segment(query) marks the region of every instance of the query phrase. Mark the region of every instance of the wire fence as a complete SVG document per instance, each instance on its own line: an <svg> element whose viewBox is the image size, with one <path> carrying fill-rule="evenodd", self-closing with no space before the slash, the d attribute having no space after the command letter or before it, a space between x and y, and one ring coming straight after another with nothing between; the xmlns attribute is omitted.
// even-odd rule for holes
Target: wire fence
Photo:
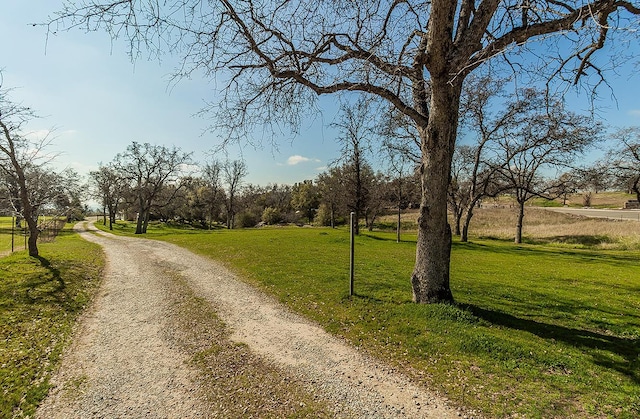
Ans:
<svg viewBox="0 0 640 419"><path fill-rule="evenodd" d="M30 236L30 232L24 220L17 222L15 217L9 217L9 221L5 221L2 227L2 236L10 235L10 249L8 241L2 246L5 250L0 251L1 256L11 252L27 249L27 243ZM66 221L66 217L49 217L51 218L40 217L38 227L38 242L43 243L52 242L64 228Z"/></svg>

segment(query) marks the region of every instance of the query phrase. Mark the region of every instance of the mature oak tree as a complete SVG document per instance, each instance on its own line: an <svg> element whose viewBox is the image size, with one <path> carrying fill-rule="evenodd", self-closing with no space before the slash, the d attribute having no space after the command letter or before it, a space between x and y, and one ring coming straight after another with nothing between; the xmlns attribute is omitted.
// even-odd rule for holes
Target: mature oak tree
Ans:
<svg viewBox="0 0 640 419"><path fill-rule="evenodd" d="M421 303L453 300L449 284L451 233L447 220L447 198L451 161L456 141L460 98L464 79L480 66L506 61L516 73L525 67L540 70L536 77L576 82L595 73L597 84L604 68L597 67L596 54L610 37L616 42L625 36L637 39L637 31L615 31L620 27L636 27L640 9L638 1L606 0L559 1L555 0L328 0L324 1L256 0L178 0L164 7L157 2L126 0L78 1L69 3L49 24L50 29L81 27L91 30L105 29L114 37L127 37L134 57L146 48L182 53L183 64L176 72L177 78L199 72L226 81L221 107L213 102L209 110L217 111L220 124L229 131L228 139L247 138L244 133L269 122L276 125L287 124L295 129L300 124L302 111L312 109L315 95L343 92L359 92L381 98L412 120L420 136L422 189L415 267L411 278L414 300ZM539 61L521 61L529 45L534 51L529 57Z"/></svg>
<svg viewBox="0 0 640 419"><path fill-rule="evenodd" d="M114 159L113 167L120 177L126 181L131 192L134 203L134 207L138 212L137 222L135 234L142 234L146 233L151 210L154 205L158 205L158 198L166 185L177 182L178 177L185 164L190 163L190 154L184 153L178 148L174 147L170 149L164 146L152 145L148 143L141 144L133 141L127 148L125 152L119 153Z"/></svg>

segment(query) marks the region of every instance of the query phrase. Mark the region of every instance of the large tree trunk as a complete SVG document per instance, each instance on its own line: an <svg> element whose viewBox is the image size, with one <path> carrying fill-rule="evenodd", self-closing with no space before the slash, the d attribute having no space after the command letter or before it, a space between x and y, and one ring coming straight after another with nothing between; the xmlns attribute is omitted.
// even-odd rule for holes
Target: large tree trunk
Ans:
<svg viewBox="0 0 640 419"><path fill-rule="evenodd" d="M413 300L418 303L454 302L450 288L449 279L451 240L451 230L447 218L447 200L452 158L457 131L458 111L461 87L461 82L450 84L448 78L433 80L428 127L418 127L422 143L422 153L421 174L422 192L415 266L411 279L413 290Z"/></svg>
<svg viewBox="0 0 640 419"><path fill-rule="evenodd" d="M147 234L147 230L150 216L150 209L146 209L143 221L142 229L143 233Z"/></svg>
<svg viewBox="0 0 640 419"><path fill-rule="evenodd" d="M135 234L143 234L143 223L145 215L145 211L144 206L142 203L140 203L138 213L136 228Z"/></svg>
<svg viewBox="0 0 640 419"><path fill-rule="evenodd" d="M28 244L28 248L29 256L34 257L39 257L39 251L37 247L37 241L39 233L37 226L37 222L34 218L30 210L26 210L24 214L27 225L29 231Z"/></svg>

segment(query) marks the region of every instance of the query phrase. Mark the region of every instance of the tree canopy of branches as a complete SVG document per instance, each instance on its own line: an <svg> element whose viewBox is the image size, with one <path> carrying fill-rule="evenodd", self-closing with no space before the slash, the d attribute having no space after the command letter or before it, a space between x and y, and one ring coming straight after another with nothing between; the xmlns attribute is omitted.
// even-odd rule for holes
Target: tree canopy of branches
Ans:
<svg viewBox="0 0 640 419"><path fill-rule="evenodd" d="M164 146L152 145L148 143L141 144L133 141L128 147L126 151L117 155L114 160L115 171L120 174L121 178L126 180L130 189L138 212L137 223L135 234L141 234L146 233L151 209L155 205L161 205L168 202L169 197L161 201L157 201L165 185L175 182L184 165L190 162L190 154L182 152L179 148L174 147L170 149Z"/></svg>
<svg viewBox="0 0 640 419"><path fill-rule="evenodd" d="M37 242L40 231L38 227L38 217L44 209L48 209L61 212L65 217L67 208L73 204L74 197L68 196L72 188L76 199L77 197L77 173L70 171L58 173L48 165L51 158L43 150L50 140L46 137L39 140L29 140L23 131L27 122L36 116L29 108L14 103L9 100L7 90L0 88L0 170L3 175L1 179L14 213L24 219L29 230L28 251L30 256L37 257L39 253Z"/></svg>
<svg viewBox="0 0 640 419"><path fill-rule="evenodd" d="M555 193L561 190L556 183L544 178L545 170L565 170L571 167L577 157L585 152L601 138L602 126L590 117L582 116L566 110L563 103L558 101L550 102L535 89L523 89L521 98L508 106L518 110L511 122L501 127L499 137L494 146L492 164L505 188L511 190L517 202L519 210L516 228L515 243L521 243L525 203L535 197L551 199L558 197Z"/></svg>
<svg viewBox="0 0 640 419"><path fill-rule="evenodd" d="M90 177L96 189L96 197L101 200L103 207L107 211L109 219L109 227L112 231L120 205L124 200L128 191L128 186L127 181L120 176L113 164L101 165L97 171L90 172Z"/></svg>
<svg viewBox="0 0 640 419"><path fill-rule="evenodd" d="M617 143L607 156L607 165L611 171L613 176L616 180L616 184L622 186L627 190L635 194L638 201L640 202L640 127L629 127L618 130L613 134L613 138Z"/></svg>
<svg viewBox="0 0 640 419"><path fill-rule="evenodd" d="M163 7L156 2L92 0L70 3L48 23L50 29L81 27L91 30L105 29L114 37L127 37L134 57L147 47L161 53L172 51L182 54L183 64L176 72L176 78L200 71L213 78L223 73L227 81L221 104L213 103L209 110L216 110L220 127L226 129L230 140L247 138L244 134L263 124L287 125L295 132L305 111L310 110L317 94L362 93L380 98L413 122L420 138L422 191L415 267L411 279L414 301L424 303L454 300L449 285L451 233L447 220L447 197L452 157L456 141L461 91L465 78L480 66L503 63L516 72L533 69L536 77L577 83L581 79L598 85L606 69L599 67L595 57L609 39L619 43L626 36L637 43L638 31L612 31L623 26L637 28L640 9L636 1L612 0L583 0L575 2L542 0L432 0L293 1L223 0L179 0ZM527 61L522 58L530 45L537 46ZM627 59L623 53L613 58Z"/></svg>
<svg viewBox="0 0 640 419"><path fill-rule="evenodd" d="M364 155L369 148L369 141L371 140L372 130L370 125L372 121L370 102L360 98L355 104L343 104L340 109L341 113L340 120L332 125L341 132L338 140L341 145L341 156L337 161L342 163L344 190L351 197L346 201L348 209L355 213L355 234L359 234L359 220L364 214L369 200L371 183L373 175L373 170Z"/></svg>

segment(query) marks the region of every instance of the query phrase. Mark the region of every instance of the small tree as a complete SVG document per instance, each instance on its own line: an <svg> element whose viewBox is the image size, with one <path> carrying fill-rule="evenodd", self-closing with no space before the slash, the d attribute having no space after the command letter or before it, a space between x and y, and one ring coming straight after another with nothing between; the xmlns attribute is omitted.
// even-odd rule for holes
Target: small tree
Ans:
<svg viewBox="0 0 640 419"><path fill-rule="evenodd" d="M236 198L242 183L243 178L248 174L246 163L240 160L235 160L233 161L227 161L223 166L224 177L227 188L227 199L226 203L227 219L227 229L234 229L236 210Z"/></svg>
<svg viewBox="0 0 640 419"><path fill-rule="evenodd" d="M343 184L342 179L344 175L341 167L334 167L318 175L317 182L320 194L320 199L322 208L327 210L329 217L329 225L333 228L335 228L336 218L345 206L345 198L343 190Z"/></svg>
<svg viewBox="0 0 640 419"><path fill-rule="evenodd" d="M612 137L617 143L612 150L609 151L606 158L607 164L616 180L616 184L623 185L630 192L636 195L636 199L640 202L640 127L628 127L616 131Z"/></svg>
<svg viewBox="0 0 640 419"><path fill-rule="evenodd" d="M207 184L210 192L206 196L206 200L208 205L209 211L208 217L209 221L209 230L211 230L213 221L219 212L220 200L224 192L221 185L222 179L223 166L221 162L217 160L205 163L203 170L202 177Z"/></svg>
<svg viewBox="0 0 640 419"><path fill-rule="evenodd" d="M8 97L8 91L0 87L0 170L4 173L2 179L7 182L6 191L14 191L16 200L10 200L14 209L25 221L29 230L28 247L29 256L38 257L39 253L37 242L39 234L38 221L39 211L48 206L53 206L56 200L64 191L64 184L62 176L49 167L50 156L43 155L43 149L48 143L48 137L35 141L28 140L22 133L25 124L36 116L30 109L11 102Z"/></svg>
<svg viewBox="0 0 640 419"><path fill-rule="evenodd" d="M361 98L354 105L346 104L341 105L341 119L332 125L340 131L338 141L342 144L341 157L336 161L341 163L345 175L343 183L349 196L347 203L349 210L355 213L355 235L359 234L359 219L364 215L370 196L370 187L373 177L373 172L364 154L369 150L369 139L373 134L370 102Z"/></svg>
<svg viewBox="0 0 640 419"><path fill-rule="evenodd" d="M296 210L304 213L308 220L309 224L313 223L314 213L318 208L319 204L319 196L318 187L310 180L306 180L302 182L294 185L291 192L291 206Z"/></svg>
<svg viewBox="0 0 640 419"><path fill-rule="evenodd" d="M109 229L113 231L113 225L115 222L119 207L126 195L128 186L127 181L119 176L117 169L111 164L106 165L101 165L97 171L90 172L90 176L96 189L96 196L101 199L103 207L108 214L109 222Z"/></svg>
<svg viewBox="0 0 640 419"><path fill-rule="evenodd" d="M500 181L513 192L518 205L518 214L515 239L515 243L521 243L523 223L526 202L535 197L550 199L558 197L552 193L559 190L557 185L543 178L544 171L563 169L571 166L577 156L583 153L600 138L602 126L591 118L575 114L566 110L560 101L548 101L546 97L534 89L524 89L520 100L513 105L520 110L513 122L500 129L500 136L494 151L493 166L500 176Z"/></svg>

